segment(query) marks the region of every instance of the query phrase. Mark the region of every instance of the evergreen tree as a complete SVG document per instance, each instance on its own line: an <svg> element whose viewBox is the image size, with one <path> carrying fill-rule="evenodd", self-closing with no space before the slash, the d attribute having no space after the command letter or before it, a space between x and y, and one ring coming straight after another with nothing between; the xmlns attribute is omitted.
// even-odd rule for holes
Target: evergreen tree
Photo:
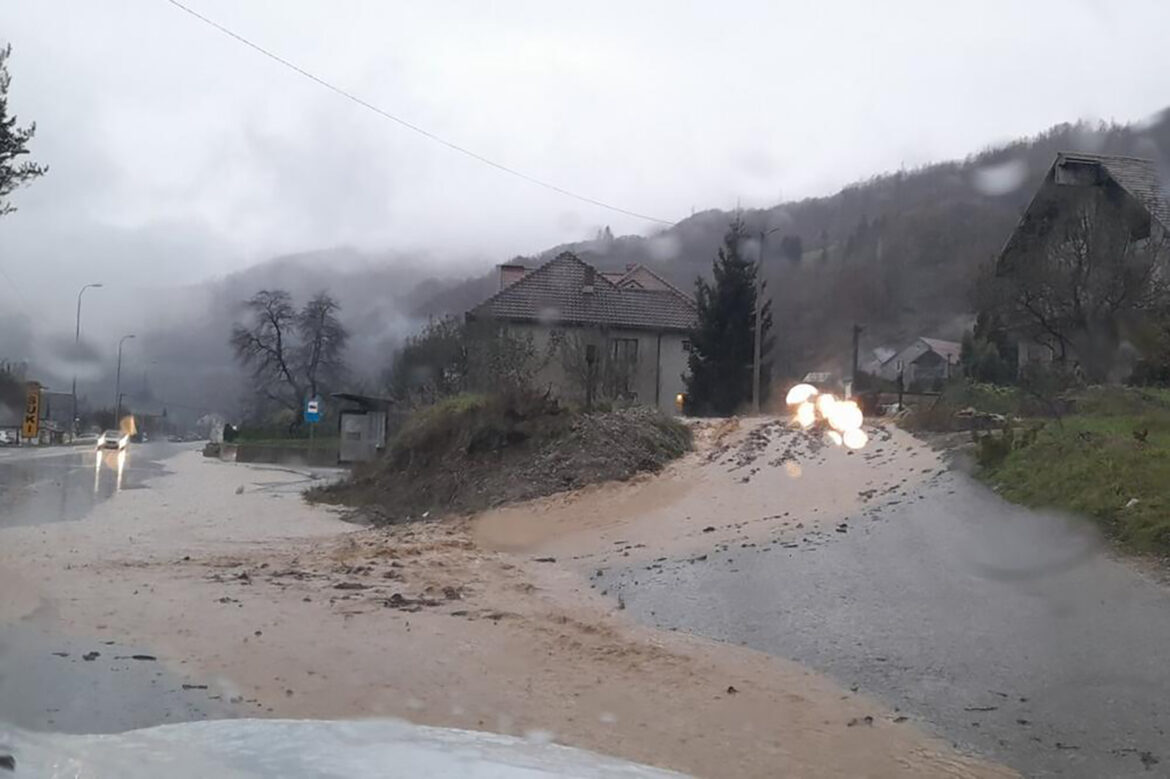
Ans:
<svg viewBox="0 0 1170 779"><path fill-rule="evenodd" d="M688 360L689 373L686 377L688 411L692 413L725 415L734 414L750 402L753 370L756 287L756 264L742 253L749 234L738 214L730 225L713 266L713 284L701 278L696 279L697 325L690 335L691 349ZM765 397L770 381L770 354L771 302L767 299L762 305L762 336L761 397Z"/></svg>
<svg viewBox="0 0 1170 779"><path fill-rule="evenodd" d="M11 52L11 46L0 47L0 216L16 210L8 199L9 195L19 187L41 176L47 171L47 167L30 161L18 161L18 158L28 154L27 144L35 134L35 122L23 128L16 125L16 117L8 115L7 95L10 82L10 77L7 70L7 60Z"/></svg>

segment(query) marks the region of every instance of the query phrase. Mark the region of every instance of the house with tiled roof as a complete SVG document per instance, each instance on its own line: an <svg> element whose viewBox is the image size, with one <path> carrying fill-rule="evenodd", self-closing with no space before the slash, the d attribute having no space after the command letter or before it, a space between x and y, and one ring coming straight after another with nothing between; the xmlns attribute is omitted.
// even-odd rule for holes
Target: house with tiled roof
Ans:
<svg viewBox="0 0 1170 779"><path fill-rule="evenodd" d="M997 258L995 275L1002 279L1026 279L1040 257L1085 254L1078 262L1088 268L1105 252L1111 257L1153 257L1153 272L1164 277L1170 273L1165 261L1170 225L1170 202L1157 161L1142 158L1077 152L1060 152ZM1020 365L1032 361L1047 361L1059 356L1077 366L1079 344L1046 325L1040 312L1009 325L1018 343Z"/></svg>
<svg viewBox="0 0 1170 779"><path fill-rule="evenodd" d="M911 342L900 347L885 346L874 349L872 360L863 366L866 372L894 382L901 376L906 387L929 389L935 388L947 379L959 374L961 345L957 342L925 337L917 337Z"/></svg>
<svg viewBox="0 0 1170 779"><path fill-rule="evenodd" d="M683 392L688 343L687 338L697 319L695 300L643 265L632 265L620 271L600 270L567 252L533 269L515 263L500 265L500 290L466 314L468 322L490 322L505 326L510 333L531 338L538 361L535 380L569 401L589 403L605 400L645 403L669 413L677 413L676 398Z"/></svg>

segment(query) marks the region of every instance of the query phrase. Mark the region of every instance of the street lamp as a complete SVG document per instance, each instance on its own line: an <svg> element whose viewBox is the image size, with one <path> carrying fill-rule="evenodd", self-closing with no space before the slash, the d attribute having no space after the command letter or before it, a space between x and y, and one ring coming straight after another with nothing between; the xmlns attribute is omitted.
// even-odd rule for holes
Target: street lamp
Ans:
<svg viewBox="0 0 1170 779"><path fill-rule="evenodd" d="M101 283L91 283L83 286L78 293L75 330L75 339L74 372L72 383L72 405L71 428L73 435L77 435L77 426L76 361L79 356L80 322L82 296L85 290L89 288L99 288L104 285Z"/></svg>
<svg viewBox="0 0 1170 779"><path fill-rule="evenodd" d="M120 382L120 377L122 358L122 351L124 342L128 339L132 339L136 337L134 334L126 334L119 340L116 376L115 397L116 401L115 406L115 413L114 424L120 426L120 409L121 403Z"/></svg>
<svg viewBox="0 0 1170 779"><path fill-rule="evenodd" d="M759 415L760 411L761 356L762 342L762 319L763 265L766 237L782 229L778 227L766 231L760 230L759 252L756 267L756 280L754 345L752 399L753 414Z"/></svg>

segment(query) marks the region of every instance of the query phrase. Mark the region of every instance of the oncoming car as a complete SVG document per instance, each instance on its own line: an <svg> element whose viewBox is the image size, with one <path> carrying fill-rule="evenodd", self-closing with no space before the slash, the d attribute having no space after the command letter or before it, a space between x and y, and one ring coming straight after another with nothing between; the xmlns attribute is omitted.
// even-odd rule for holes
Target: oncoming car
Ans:
<svg viewBox="0 0 1170 779"><path fill-rule="evenodd" d="M98 437L97 444L97 448L102 449L109 449L120 450L126 448L129 442L129 434L116 430L107 430Z"/></svg>

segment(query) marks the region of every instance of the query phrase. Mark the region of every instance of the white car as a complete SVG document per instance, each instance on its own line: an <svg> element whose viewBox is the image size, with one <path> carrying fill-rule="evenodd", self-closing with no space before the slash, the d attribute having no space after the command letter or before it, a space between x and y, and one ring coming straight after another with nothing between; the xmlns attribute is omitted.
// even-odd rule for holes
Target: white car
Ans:
<svg viewBox="0 0 1170 779"><path fill-rule="evenodd" d="M109 449L120 450L126 448L129 442L129 435L117 430L107 430L100 435L97 440L97 449Z"/></svg>

